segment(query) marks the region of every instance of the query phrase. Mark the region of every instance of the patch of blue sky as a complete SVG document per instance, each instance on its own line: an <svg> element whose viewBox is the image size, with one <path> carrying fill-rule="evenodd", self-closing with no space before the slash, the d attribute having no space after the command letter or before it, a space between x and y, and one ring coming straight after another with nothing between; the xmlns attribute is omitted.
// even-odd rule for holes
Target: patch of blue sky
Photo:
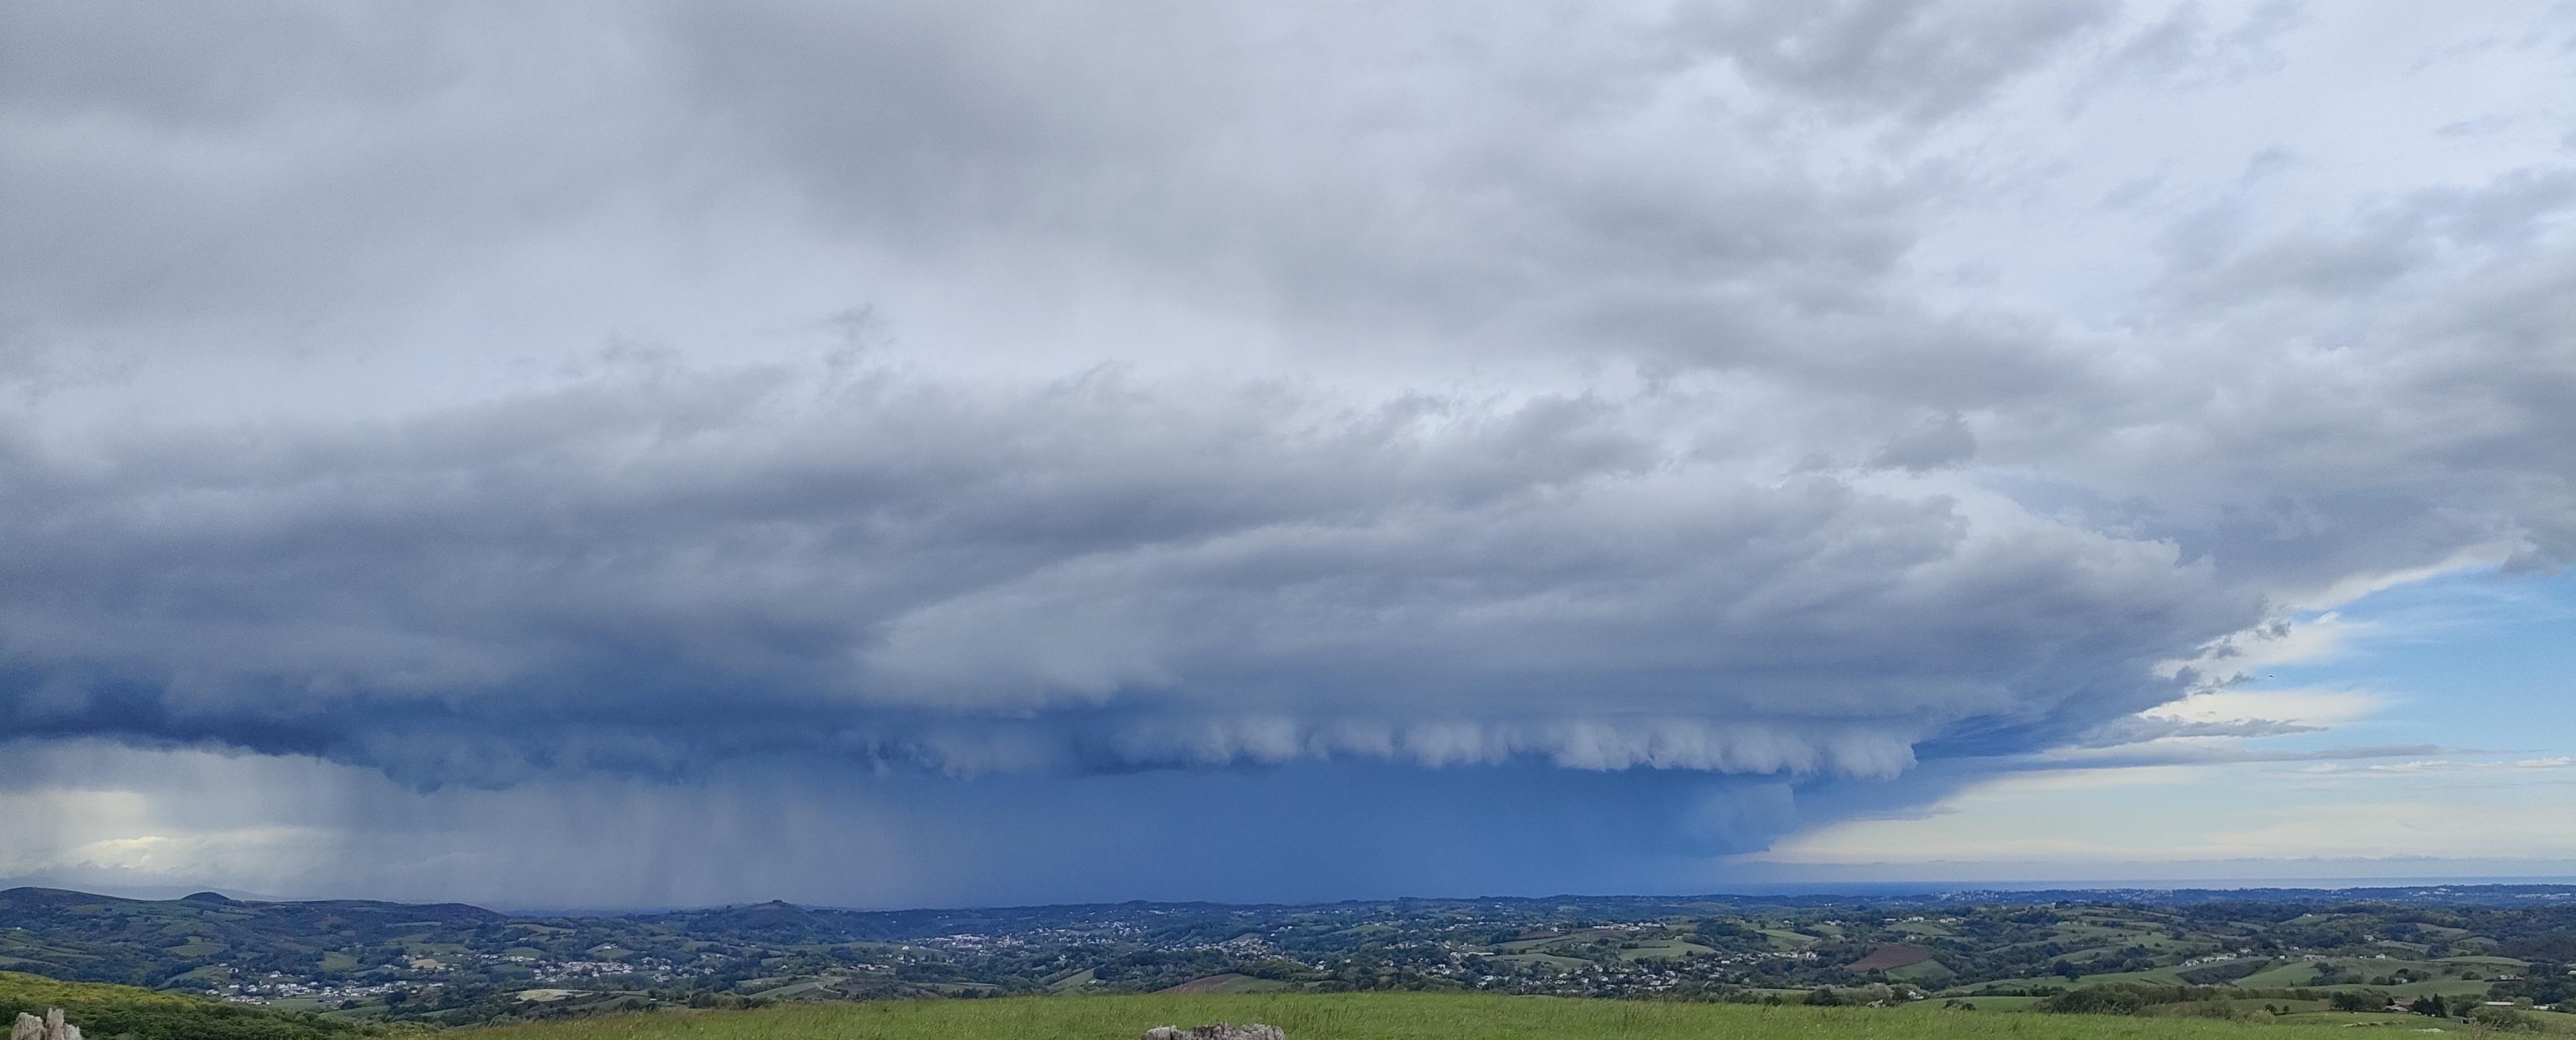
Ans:
<svg viewBox="0 0 2576 1040"><path fill-rule="evenodd" d="M2387 883L2441 879L2528 880L2576 877L2576 749L2576 714L2569 711L2576 670L2576 583L2567 575L2510 574L2488 570L2453 572L2380 590L2337 607L2294 618L2293 638L2260 648L2274 660L2225 689L2147 713L2215 725L2263 718L2304 729L2266 736L2182 735L2130 745L2039 756L2034 769L1971 781L1927 808L1850 815L1786 835L1764 852L1720 858L1729 881L2002 884L2145 882L2211 884Z"/></svg>
<svg viewBox="0 0 2576 1040"><path fill-rule="evenodd" d="M2520 755L2567 755L2576 746L2576 657L2576 579L2567 574L2532 575L2483 570L2448 574L2380 590L2339 607L2325 620L2341 630L2333 649L2319 657L2265 667L2239 687L2249 691L2312 689L2368 693L2382 700L2379 709L2330 730L2279 739L2299 746L2343 744L2428 744Z"/></svg>

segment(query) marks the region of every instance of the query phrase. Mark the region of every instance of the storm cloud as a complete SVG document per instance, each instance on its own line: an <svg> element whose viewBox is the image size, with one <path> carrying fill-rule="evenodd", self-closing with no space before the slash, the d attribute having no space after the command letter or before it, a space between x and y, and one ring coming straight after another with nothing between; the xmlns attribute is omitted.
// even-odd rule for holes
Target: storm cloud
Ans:
<svg viewBox="0 0 2576 1040"><path fill-rule="evenodd" d="M1126 850L1188 843L1105 799L1207 819L1214 783L1304 850L1212 897L1687 884L1693 860L1847 813L1897 811L2053 749L2300 732L2284 722L2138 717L2230 675L2229 657L2305 611L2404 576L2472 565L2555 572L2576 559L2576 122L2531 98L2534 76L2565 83L2576 23L2541 7L2421 36L2410 12L2213 4L1646 4L1480 13L1444 6L773 4L618 9L12 6L1 45L0 376L0 717L24 792L103 782L65 749L145 763L177 793L188 769L350 793L277 811L317 837L293 872L198 866L234 879L489 898L575 855L566 845L423 876L387 866L569 813L582 845L653 850L666 869L547 888L529 899L894 901L1138 896L1195 868L1140 872ZM664 828L735 814L812 836L730 879ZM1394 846L1437 819L1441 848L1505 850L1537 824L1601 832L1581 856L1506 867ZM990 866L1003 837L1044 842L1064 869L1042 883ZM904 870L842 877L854 849L903 850ZM357 840L402 801L421 830ZM1384 869L1317 880L1362 848Z"/></svg>

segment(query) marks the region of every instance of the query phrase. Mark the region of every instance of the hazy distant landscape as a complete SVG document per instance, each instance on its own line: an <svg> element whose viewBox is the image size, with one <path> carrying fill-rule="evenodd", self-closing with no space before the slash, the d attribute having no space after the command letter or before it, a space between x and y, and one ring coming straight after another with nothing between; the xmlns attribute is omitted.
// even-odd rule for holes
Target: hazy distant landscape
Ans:
<svg viewBox="0 0 2576 1040"><path fill-rule="evenodd" d="M252 903L210 894L148 902L41 888L0 891L0 970L201 996L346 1025L474 1026L640 1012L734 1010L814 1002L1387 992L1455 993L1893 1009L2174 1014L2286 1023L2403 1009L2463 1019L2491 1006L2550 1026L2576 983L2576 886L2519 885L2327 890L1967 892L1897 898L1720 896L1376 901L1299 906L1134 903L960 910L853 911L777 903L616 916L518 917L467 906L348 901Z"/></svg>

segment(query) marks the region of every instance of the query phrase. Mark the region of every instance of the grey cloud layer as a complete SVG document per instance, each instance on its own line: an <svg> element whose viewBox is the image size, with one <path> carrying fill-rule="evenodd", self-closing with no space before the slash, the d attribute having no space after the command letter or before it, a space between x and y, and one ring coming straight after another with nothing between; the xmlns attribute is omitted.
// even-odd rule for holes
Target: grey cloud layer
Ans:
<svg viewBox="0 0 2576 1040"><path fill-rule="evenodd" d="M9 459L12 529L47 533L6 553L17 730L214 738L353 758L442 779L445 755L508 775L533 763L661 768L712 754L817 744L947 769L1215 764L1354 754L1444 765L1542 757L1565 765L1894 776L1921 740L1987 731L2071 732L2169 697L2155 660L2248 623L2257 608L2161 543L2116 540L2033 517L1975 522L1942 497L1874 492L1827 473L1758 483L1704 446L1679 456L1639 433L1637 417L1688 402L1545 399L1486 409L1419 397L1337 412L1273 389L1185 406L1102 377L1022 390L961 390L874 372L835 385L778 371L626 380L364 429L242 428L190 440L134 442L96 470L22 448Z"/></svg>
<svg viewBox="0 0 2576 1040"><path fill-rule="evenodd" d="M2342 94L2290 98L2299 69L2330 60L2383 79L2385 54L2340 58L2284 5L1847 3L1594 6L1500 16L1431 4L1279 7L765 3L544 13L463 4L412 15L296 3L177 13L84 4L15 4L0 32L0 191L0 286L0 375L23 408L0 428L0 727L22 735L224 745L327 757L426 784L576 784L584 772L707 777L779 754L867 774L1107 777L1209 767L1342 761L1755 773L1699 809L1681 786L1639 796L1736 847L1803 820L1780 776L1857 807L1926 798L2012 756L2072 745L2292 732L2278 723L2162 724L2128 718L2201 680L2156 667L2360 581L2472 557L2549 570L2576 560L2576 177L2561 146L2502 150L2564 112L2414 109L2371 122L2372 163L2311 155ZM2408 73L2544 51L2576 28L2539 10ZM2157 139L2157 103L2208 117ZM1828 779L1907 776L1886 794Z"/></svg>

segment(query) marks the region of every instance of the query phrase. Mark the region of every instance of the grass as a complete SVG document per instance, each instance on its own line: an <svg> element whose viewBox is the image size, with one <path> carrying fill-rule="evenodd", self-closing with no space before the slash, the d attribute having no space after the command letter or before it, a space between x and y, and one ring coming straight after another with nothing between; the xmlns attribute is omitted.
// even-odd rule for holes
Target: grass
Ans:
<svg viewBox="0 0 2576 1040"><path fill-rule="evenodd" d="M2317 1040L2353 1040L2354 1034L2339 1031L2367 1016L2316 1016L2315 1024L2256 1024L2197 1019L1851 1008L1776 1007L1444 994L1249 994L1007 999L788 1006L750 1011L640 1014L474 1031L474 1040L1133 1040L1152 1026L1262 1022L1282 1027L1293 1040L1871 1040ZM2468 1028L2444 1022L2456 1034Z"/></svg>
<svg viewBox="0 0 2576 1040"><path fill-rule="evenodd" d="M2292 961L2234 980L2234 984L2242 988L2297 988L2309 986L2317 976L2319 965L2313 962Z"/></svg>
<svg viewBox="0 0 2576 1040"><path fill-rule="evenodd" d="M1931 988L1938 988L1940 984L1954 977L1954 973L1936 959L1929 959L1889 970L1885 973L1890 979L1918 984Z"/></svg>
<svg viewBox="0 0 2576 1040"><path fill-rule="evenodd" d="M2170 986L2187 984L2174 968L2156 968L2139 971L2125 972L2085 973L2080 980L2080 985L2094 985L2121 982L2129 982ZM2071 985L2067 980L2059 979L2053 984L2060 985ZM2043 979L2037 984L2052 984Z"/></svg>
<svg viewBox="0 0 2576 1040"><path fill-rule="evenodd" d="M1618 956L1630 961L1657 959L1679 959L1691 954L1714 955L1719 951L1712 948L1677 939L1666 938L1641 940L1634 949L1622 949Z"/></svg>
<svg viewBox="0 0 2576 1040"><path fill-rule="evenodd" d="M88 1036L104 1040L127 1036L133 1040L336 1040L354 1032L351 1026L271 1009L229 1004L197 997L115 985L69 982L28 974L0 972L0 1023L12 1022L19 1013L42 1015L47 1008L60 1007Z"/></svg>

